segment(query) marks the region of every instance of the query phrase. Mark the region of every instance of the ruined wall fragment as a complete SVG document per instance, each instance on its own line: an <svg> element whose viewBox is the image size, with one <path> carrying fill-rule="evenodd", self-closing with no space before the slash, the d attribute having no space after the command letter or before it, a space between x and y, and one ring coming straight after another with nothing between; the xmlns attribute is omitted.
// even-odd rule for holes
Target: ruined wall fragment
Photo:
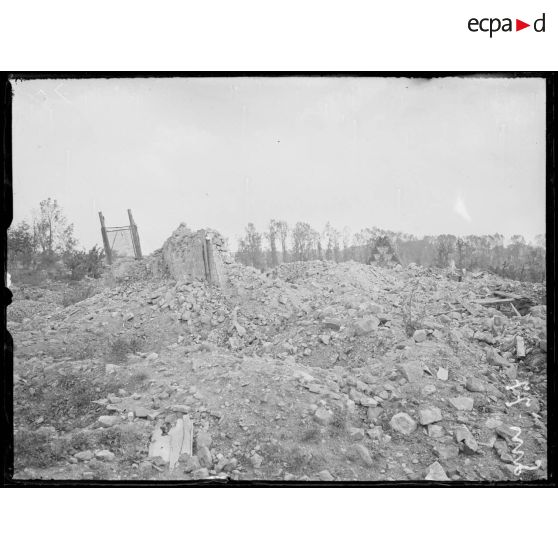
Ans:
<svg viewBox="0 0 558 558"><path fill-rule="evenodd" d="M226 264L232 260L226 249L224 238L216 231L209 229L203 229L196 231L190 230L183 222L165 243L162 248L162 258L165 269L177 282L185 279L207 281L207 270L206 265L208 265L211 273L211 282L222 287L226 279ZM209 239L209 250L204 249L205 239ZM208 260L205 260L204 253L208 255Z"/></svg>

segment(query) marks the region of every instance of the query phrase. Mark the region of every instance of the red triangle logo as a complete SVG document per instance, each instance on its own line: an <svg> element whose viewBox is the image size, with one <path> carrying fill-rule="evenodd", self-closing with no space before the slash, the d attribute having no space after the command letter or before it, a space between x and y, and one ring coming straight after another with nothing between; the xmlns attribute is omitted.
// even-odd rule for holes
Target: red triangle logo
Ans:
<svg viewBox="0 0 558 558"><path fill-rule="evenodd" d="M530 27L530 24L523 22L522 20L516 19L516 31L519 31L528 27Z"/></svg>

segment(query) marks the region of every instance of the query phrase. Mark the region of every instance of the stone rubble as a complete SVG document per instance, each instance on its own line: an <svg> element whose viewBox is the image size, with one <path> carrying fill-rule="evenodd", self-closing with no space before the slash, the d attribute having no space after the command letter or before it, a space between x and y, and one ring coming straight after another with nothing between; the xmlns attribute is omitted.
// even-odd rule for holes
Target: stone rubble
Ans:
<svg viewBox="0 0 558 558"><path fill-rule="evenodd" d="M221 475L229 478L351 480L413 479L418 480L516 480L509 467L516 425L522 429L526 464L541 458L544 467L524 476L541 479L546 473L546 310L543 286L519 283L488 274L456 282L440 271L414 265L386 268L349 262L314 261L286 263L266 273L233 262L216 231L193 232L181 225L162 250L96 283L96 294L68 307L61 306L61 296L54 288L14 287L14 302L8 309L8 326L15 343L14 412L17 464L27 462L17 449L31 437L47 447L63 478L135 478L213 479ZM494 291L513 292L539 302L517 314L505 306L485 306L477 301L491 297ZM212 237L217 281L205 282L205 268L193 262L207 233ZM77 410L68 406L72 386L84 386L86 399ZM529 383L525 401L508 406L518 395L507 388L516 381ZM41 466L16 466L18 475ZM407 307L414 284L412 317ZM55 392L54 401L39 394Z"/></svg>

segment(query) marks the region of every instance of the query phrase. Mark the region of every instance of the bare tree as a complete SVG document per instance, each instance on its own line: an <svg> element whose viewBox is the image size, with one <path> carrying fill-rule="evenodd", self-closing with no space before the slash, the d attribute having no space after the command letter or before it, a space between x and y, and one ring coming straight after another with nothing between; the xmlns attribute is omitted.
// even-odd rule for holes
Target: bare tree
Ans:
<svg viewBox="0 0 558 558"><path fill-rule="evenodd" d="M305 261L312 259L317 248L317 243L319 239L319 234L307 223L301 222L297 222L292 232L293 254L295 259Z"/></svg>
<svg viewBox="0 0 558 558"><path fill-rule="evenodd" d="M247 265L250 265L259 269L265 269L262 247L262 237L261 233L257 232L253 223L249 223L245 230L245 235L239 241L239 251L238 256L241 262Z"/></svg>
<svg viewBox="0 0 558 558"><path fill-rule="evenodd" d="M329 222L327 222L324 229L323 236L326 247L326 259L333 260L339 263L340 257L340 244L341 236L338 230L333 227Z"/></svg>
<svg viewBox="0 0 558 558"><path fill-rule="evenodd" d="M281 243L283 263L288 261L287 244L287 240L289 231L289 227L286 221L275 221L276 231Z"/></svg>
<svg viewBox="0 0 558 558"><path fill-rule="evenodd" d="M454 254L456 246L456 238L452 235L439 235L437 238L437 255L436 262L439 267L447 267L449 264L451 256Z"/></svg>
<svg viewBox="0 0 558 558"><path fill-rule="evenodd" d="M277 248L276 244L278 233L277 221L271 220L268 227L268 231L265 235L268 241L270 249L271 257L271 266L273 267L277 266L278 262Z"/></svg>
<svg viewBox="0 0 558 558"><path fill-rule="evenodd" d="M352 242L351 244L352 234L350 229L347 225L343 229L342 237L343 247L343 260L346 261L352 258L351 250Z"/></svg>

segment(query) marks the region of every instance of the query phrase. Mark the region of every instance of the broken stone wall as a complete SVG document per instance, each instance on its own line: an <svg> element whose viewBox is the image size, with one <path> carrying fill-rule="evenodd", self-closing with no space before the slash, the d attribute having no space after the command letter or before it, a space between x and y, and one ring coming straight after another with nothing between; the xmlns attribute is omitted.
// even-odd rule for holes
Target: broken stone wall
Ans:
<svg viewBox="0 0 558 558"><path fill-rule="evenodd" d="M172 277L178 281L186 279L197 280L207 280L206 273L206 266L204 262L204 246L206 238L210 239L209 244L208 261L211 274L211 282L222 287L226 280L226 264L232 261L227 251L224 238L216 231L209 229L203 229L196 231L191 231L183 222L162 247L162 258L165 269Z"/></svg>

